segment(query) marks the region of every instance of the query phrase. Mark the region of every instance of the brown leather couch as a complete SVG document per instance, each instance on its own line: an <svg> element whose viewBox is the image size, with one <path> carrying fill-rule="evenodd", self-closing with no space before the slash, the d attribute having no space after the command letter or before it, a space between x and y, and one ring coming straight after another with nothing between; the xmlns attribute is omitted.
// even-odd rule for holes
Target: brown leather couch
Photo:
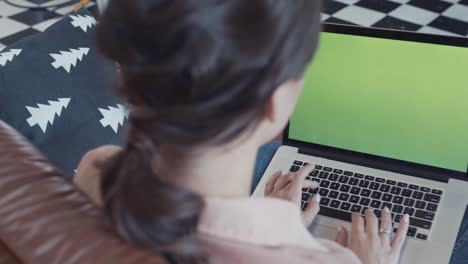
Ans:
<svg viewBox="0 0 468 264"><path fill-rule="evenodd" d="M162 258L150 252L132 246L119 239L111 230L102 213L88 197L76 189L72 183L37 151L21 136L15 131L0 120L0 264L35 263L55 264L74 263L166 263Z"/></svg>

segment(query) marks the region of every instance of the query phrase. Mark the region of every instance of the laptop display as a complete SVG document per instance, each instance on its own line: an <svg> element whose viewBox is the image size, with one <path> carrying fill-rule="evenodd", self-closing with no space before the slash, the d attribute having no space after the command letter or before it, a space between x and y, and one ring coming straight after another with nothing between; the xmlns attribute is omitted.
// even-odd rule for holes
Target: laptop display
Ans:
<svg viewBox="0 0 468 264"><path fill-rule="evenodd" d="M296 109L290 121L289 138L300 141L436 167L459 172L466 172L468 163L468 48L433 44L323 32L318 52L306 75L304 89Z"/></svg>

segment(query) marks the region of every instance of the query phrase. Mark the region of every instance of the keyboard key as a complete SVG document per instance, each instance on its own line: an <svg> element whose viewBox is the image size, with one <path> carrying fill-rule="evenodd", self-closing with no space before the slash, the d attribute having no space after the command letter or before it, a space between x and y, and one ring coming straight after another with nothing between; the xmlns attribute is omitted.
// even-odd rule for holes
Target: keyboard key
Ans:
<svg viewBox="0 0 468 264"><path fill-rule="evenodd" d="M392 180L386 180L386 184L391 185L396 185L396 181Z"/></svg>
<svg viewBox="0 0 468 264"><path fill-rule="evenodd" d="M419 186L411 184L409 186L410 189L415 190L419 190Z"/></svg>
<svg viewBox="0 0 468 264"><path fill-rule="evenodd" d="M322 168L324 167L320 165L316 165L315 168L315 169L320 170L324 169Z"/></svg>
<svg viewBox="0 0 468 264"><path fill-rule="evenodd" d="M423 240L427 240L427 235L418 233L416 237L417 238Z"/></svg>
<svg viewBox="0 0 468 264"><path fill-rule="evenodd" d="M328 189L320 188L319 193L322 197L326 197L328 195L329 191Z"/></svg>
<svg viewBox="0 0 468 264"><path fill-rule="evenodd" d="M363 174L355 173L354 176L356 178L363 179L364 177L364 175Z"/></svg>
<svg viewBox="0 0 468 264"><path fill-rule="evenodd" d="M383 194L377 191L373 191L371 195L372 200L373 199L380 200L382 195Z"/></svg>
<svg viewBox="0 0 468 264"><path fill-rule="evenodd" d="M359 182L359 179L355 178L350 178L350 179L348 183L348 184L352 186L356 186Z"/></svg>
<svg viewBox="0 0 468 264"><path fill-rule="evenodd" d="M402 198L404 197L398 196L394 196L393 200L392 201L393 203L398 204L402 204L404 199Z"/></svg>
<svg viewBox="0 0 468 264"><path fill-rule="evenodd" d="M351 195L349 201L350 202L356 204L357 204L359 200L359 196L353 195Z"/></svg>
<svg viewBox="0 0 468 264"><path fill-rule="evenodd" d="M374 210L374 213L379 220L381 217L381 212L383 212L379 209L375 209L377 210Z"/></svg>
<svg viewBox="0 0 468 264"><path fill-rule="evenodd" d="M359 205L355 205L357 204L353 205L352 204L351 211L352 212L360 213L360 212L362 209L363 208Z"/></svg>
<svg viewBox="0 0 468 264"><path fill-rule="evenodd" d="M391 202L393 198L393 195L389 194L383 194L382 200L387 202Z"/></svg>
<svg viewBox="0 0 468 264"><path fill-rule="evenodd" d="M411 197L412 193L412 190L407 189L403 189L401 195L405 197Z"/></svg>
<svg viewBox="0 0 468 264"><path fill-rule="evenodd" d="M321 180L317 178L313 178L311 181L315 182L320 183Z"/></svg>
<svg viewBox="0 0 468 264"><path fill-rule="evenodd" d="M429 192L432 190L430 188L424 187L420 187L420 191L425 192Z"/></svg>
<svg viewBox="0 0 468 264"><path fill-rule="evenodd" d="M314 177L318 176L320 171L318 170L313 170L309 175Z"/></svg>
<svg viewBox="0 0 468 264"><path fill-rule="evenodd" d="M335 182L332 182L330 186L330 189L334 190L338 190L340 188L340 184Z"/></svg>
<svg viewBox="0 0 468 264"><path fill-rule="evenodd" d="M344 201L348 201L350 195L345 193L341 193L339 196L339 200Z"/></svg>
<svg viewBox="0 0 468 264"><path fill-rule="evenodd" d="M409 227L407 234L407 236L414 237L415 237L417 230L417 228L413 227Z"/></svg>
<svg viewBox="0 0 468 264"><path fill-rule="evenodd" d="M380 184L375 182L371 182L370 186L369 188L373 190L378 190L380 188Z"/></svg>
<svg viewBox="0 0 468 264"><path fill-rule="evenodd" d="M325 180L324 180L320 183L320 187L324 188L328 188L330 184L330 182Z"/></svg>
<svg viewBox="0 0 468 264"><path fill-rule="evenodd" d="M418 199L422 199L423 195L423 193L418 191L414 191L416 192L413 192L413 198Z"/></svg>
<svg viewBox="0 0 468 264"><path fill-rule="evenodd" d="M306 179L307 180L312 180L312 177L311 176L307 176Z"/></svg>
<svg viewBox="0 0 468 264"><path fill-rule="evenodd" d="M305 209L307 204L305 202L301 202L301 209L304 210Z"/></svg>
<svg viewBox="0 0 468 264"><path fill-rule="evenodd" d="M352 214L349 212L345 212L341 210L332 208L324 207L323 206L320 210L319 214L325 216L341 220L351 222L351 218Z"/></svg>
<svg viewBox="0 0 468 264"><path fill-rule="evenodd" d="M419 209L425 209L426 207L426 202L422 201L417 201L415 207Z"/></svg>
<svg viewBox="0 0 468 264"><path fill-rule="evenodd" d="M409 207L413 207L415 203L415 200L410 198L406 198L404 201L404 205Z"/></svg>
<svg viewBox="0 0 468 264"><path fill-rule="evenodd" d="M432 212L424 211L420 210L417 210L414 216L420 218L427 220L431 220L430 221L434 220L435 214Z"/></svg>
<svg viewBox="0 0 468 264"><path fill-rule="evenodd" d="M321 173L320 171L319 178L323 179L327 179L329 175L329 173L324 171L322 171Z"/></svg>
<svg viewBox="0 0 468 264"><path fill-rule="evenodd" d="M379 183L385 183L385 179L383 178L381 178L377 177L375 181Z"/></svg>
<svg viewBox="0 0 468 264"><path fill-rule="evenodd" d="M410 217L410 225L413 226L422 228L426 229L430 229L432 225L432 223L428 221L419 219L418 218Z"/></svg>
<svg viewBox="0 0 468 264"><path fill-rule="evenodd" d="M427 205L427 209L426 207L427 210L432 212L436 212L436 211L438 207L438 206L437 204L429 203ZM421 209L423 209L422 207Z"/></svg>
<svg viewBox="0 0 468 264"><path fill-rule="evenodd" d="M299 166L293 165L292 167L291 165L290 172L296 172L301 168Z"/></svg>
<svg viewBox="0 0 468 264"><path fill-rule="evenodd" d="M415 209L414 208L406 207L405 207L403 213L403 214L407 214L411 216L413 216L415 212Z"/></svg>
<svg viewBox="0 0 468 264"><path fill-rule="evenodd" d="M347 211L350 209L351 205L352 204L348 203L344 202L343 204L342 202L340 209Z"/></svg>
<svg viewBox="0 0 468 264"><path fill-rule="evenodd" d="M370 204L370 199L366 198L363 197L363 199L362 197L359 203L360 205L367 206Z"/></svg>
<svg viewBox="0 0 468 264"><path fill-rule="evenodd" d="M342 174L343 172L343 170L338 169L334 169L333 172L338 174Z"/></svg>
<svg viewBox="0 0 468 264"><path fill-rule="evenodd" d="M306 166L310 164L306 162L304 162L303 166Z"/></svg>
<svg viewBox="0 0 468 264"><path fill-rule="evenodd" d="M345 192L345 193L349 192L351 187L348 185L342 185L340 189L341 192Z"/></svg>
<svg viewBox="0 0 468 264"><path fill-rule="evenodd" d="M303 164L303 162L299 161L296 160L296 162L295 160L293 164L295 165L302 166Z"/></svg>
<svg viewBox="0 0 468 264"><path fill-rule="evenodd" d="M370 182L365 180L361 180L359 183L359 187L366 188L368 187Z"/></svg>
<svg viewBox="0 0 468 264"><path fill-rule="evenodd" d="M389 192L390 188L390 186L385 184L382 184L380 188L380 191L383 192Z"/></svg>
<svg viewBox="0 0 468 264"><path fill-rule="evenodd" d="M332 200L330 204L330 207L335 208L339 208L341 203L341 202L336 200Z"/></svg>
<svg viewBox="0 0 468 264"><path fill-rule="evenodd" d="M310 197L311 196L307 193L303 193L302 196L302 200L308 202Z"/></svg>
<svg viewBox="0 0 468 264"><path fill-rule="evenodd" d="M324 206L328 206L330 202L330 199L326 197L322 197L320 203L320 205ZM321 209L322 211L322 208Z"/></svg>
<svg viewBox="0 0 468 264"><path fill-rule="evenodd" d="M327 172L332 172L333 170L333 168L327 167L326 166L323 170Z"/></svg>
<svg viewBox="0 0 468 264"><path fill-rule="evenodd" d="M352 187L350 193L353 194L359 194L361 190L360 188L356 187Z"/></svg>
<svg viewBox="0 0 468 264"><path fill-rule="evenodd" d="M383 202L381 209L384 209L386 207L390 210L392 210L392 204L387 202Z"/></svg>
<svg viewBox="0 0 468 264"><path fill-rule="evenodd" d="M399 223L401 218L404 216L400 214L398 214L394 216L394 220L392 220L396 223Z"/></svg>
<svg viewBox="0 0 468 264"><path fill-rule="evenodd" d="M440 201L441 196L440 198L440 196L427 193L424 196L424 200L430 202L435 203L439 203Z"/></svg>
<svg viewBox="0 0 468 264"><path fill-rule="evenodd" d="M373 181L374 181L375 177L374 176L366 175L364 179L366 180Z"/></svg>
<svg viewBox="0 0 468 264"><path fill-rule="evenodd" d="M316 189L308 189L308 193L314 195L317 193L318 193L319 188L314 188Z"/></svg>
<svg viewBox="0 0 468 264"><path fill-rule="evenodd" d="M393 205L392 212L399 214L401 214L403 210L403 206L397 205Z"/></svg>
<svg viewBox="0 0 468 264"><path fill-rule="evenodd" d="M335 191L331 191L329 195L330 198L334 199L338 198L339 192Z"/></svg>
<svg viewBox="0 0 468 264"><path fill-rule="evenodd" d="M347 176L353 176L353 172L347 171L346 170L343 174Z"/></svg>
<svg viewBox="0 0 468 264"><path fill-rule="evenodd" d="M337 180L341 183L342 183L346 184L348 181L349 177L345 176L340 176L339 180Z"/></svg>
<svg viewBox="0 0 468 264"><path fill-rule="evenodd" d="M370 207L374 208L379 209L382 203L381 201L376 200L372 200L370 206Z"/></svg>
<svg viewBox="0 0 468 264"><path fill-rule="evenodd" d="M399 187L394 187L396 186L392 187L390 192L395 195L400 195L401 191L401 188Z"/></svg>
<svg viewBox="0 0 468 264"><path fill-rule="evenodd" d="M432 193L438 195L442 195L443 192L440 190L434 189L433 188Z"/></svg>
<svg viewBox="0 0 468 264"><path fill-rule="evenodd" d="M398 181L397 186L404 188L407 188L408 186L408 184L407 183L399 182Z"/></svg>
<svg viewBox="0 0 468 264"><path fill-rule="evenodd" d="M366 197L370 197L371 191L366 189L362 189L361 193L359 194L362 196Z"/></svg>
<svg viewBox="0 0 468 264"><path fill-rule="evenodd" d="M339 175L334 173L330 174L330 175L328 179L331 181L337 181L339 177Z"/></svg>

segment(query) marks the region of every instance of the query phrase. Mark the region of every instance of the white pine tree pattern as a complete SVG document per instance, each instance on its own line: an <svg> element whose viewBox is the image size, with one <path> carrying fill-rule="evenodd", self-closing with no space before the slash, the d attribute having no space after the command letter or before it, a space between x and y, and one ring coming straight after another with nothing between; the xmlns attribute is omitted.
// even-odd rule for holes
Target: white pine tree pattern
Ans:
<svg viewBox="0 0 468 264"><path fill-rule="evenodd" d="M87 55L90 49L88 48L81 47L77 49L68 49L71 51L60 51L60 54L55 54L53 53L49 55L55 60L52 64L52 66L56 69L60 68L61 67L65 69L68 73L70 73L71 67L75 67L77 63L77 61L82 61L83 57L83 56Z"/></svg>
<svg viewBox="0 0 468 264"><path fill-rule="evenodd" d="M96 21L92 16L84 15L86 16L78 15L70 15L70 17L73 21L71 23L75 28L79 27L80 28L85 32L87 32L88 28L90 28L96 25Z"/></svg>
<svg viewBox="0 0 468 264"><path fill-rule="evenodd" d="M109 110L105 109L99 108L99 110L103 116L103 117L100 121L103 127L105 127L110 126L116 134L118 133L119 125L123 127L124 119L127 118L128 120L129 112L128 108L123 105L117 103L117 107L108 106Z"/></svg>
<svg viewBox="0 0 468 264"><path fill-rule="evenodd" d="M31 115L31 117L27 119L28 124L32 127L38 125L45 134L47 127L49 123L53 125L56 115L60 117L62 110L67 108L71 99L72 98L60 98L56 101L48 101L49 105L43 104L37 104L37 107L25 106Z"/></svg>
<svg viewBox="0 0 468 264"><path fill-rule="evenodd" d="M12 49L7 52L0 53L0 64L1 66L5 66L7 62L12 62L15 56L17 56L23 51L20 49Z"/></svg>

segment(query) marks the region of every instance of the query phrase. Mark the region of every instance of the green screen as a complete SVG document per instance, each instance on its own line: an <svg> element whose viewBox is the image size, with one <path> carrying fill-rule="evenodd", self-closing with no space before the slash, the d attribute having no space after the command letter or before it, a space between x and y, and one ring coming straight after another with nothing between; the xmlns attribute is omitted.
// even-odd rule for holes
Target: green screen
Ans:
<svg viewBox="0 0 468 264"><path fill-rule="evenodd" d="M356 36L330 33L322 33L321 43L317 54L307 71L304 90L291 120L288 138L322 145L422 164L463 172L467 170L468 156L468 48Z"/></svg>

